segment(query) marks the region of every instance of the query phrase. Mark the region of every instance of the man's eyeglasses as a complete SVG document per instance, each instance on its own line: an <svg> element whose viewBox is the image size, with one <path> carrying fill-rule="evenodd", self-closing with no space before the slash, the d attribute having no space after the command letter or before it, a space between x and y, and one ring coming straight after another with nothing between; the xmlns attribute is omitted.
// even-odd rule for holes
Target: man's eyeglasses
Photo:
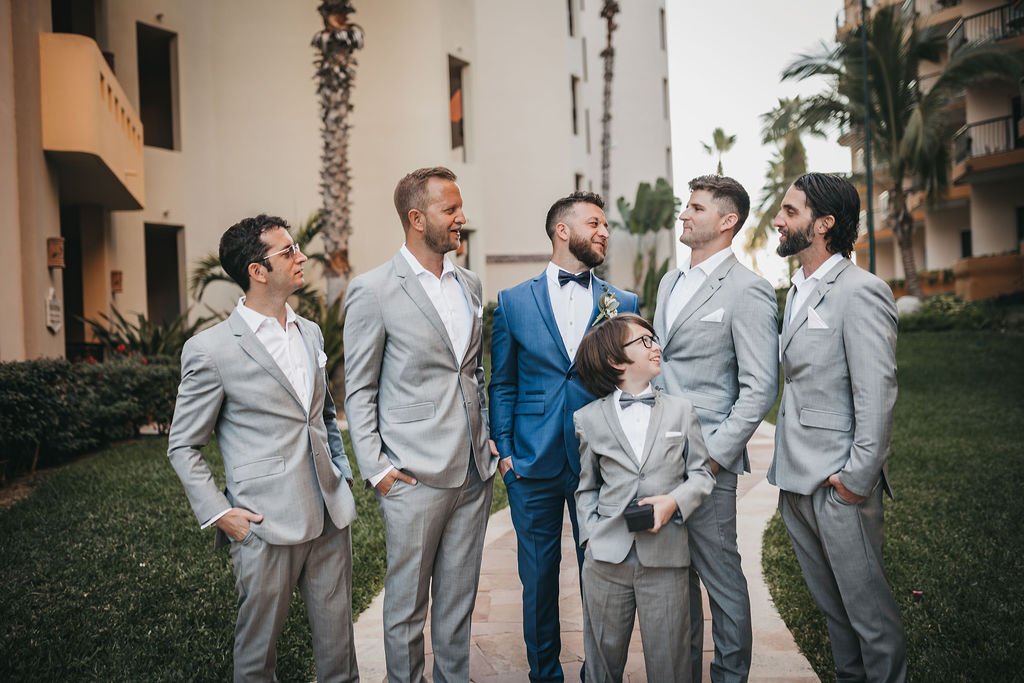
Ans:
<svg viewBox="0 0 1024 683"><path fill-rule="evenodd" d="M266 261L275 256L285 254L292 258L293 258L300 252L300 248L298 244L294 242L287 247L276 252L267 255L258 260L261 261Z"/></svg>
<svg viewBox="0 0 1024 683"><path fill-rule="evenodd" d="M650 349L655 345L660 345L657 335L646 334L636 338L624 344L623 349L637 342L641 342L646 349Z"/></svg>

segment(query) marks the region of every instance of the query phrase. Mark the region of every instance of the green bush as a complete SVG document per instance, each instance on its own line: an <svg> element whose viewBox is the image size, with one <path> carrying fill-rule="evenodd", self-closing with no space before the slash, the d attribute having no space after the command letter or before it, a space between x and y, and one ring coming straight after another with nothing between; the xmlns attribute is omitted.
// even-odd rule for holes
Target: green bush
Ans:
<svg viewBox="0 0 1024 683"><path fill-rule="evenodd" d="M164 432L171 419L180 372L176 360L164 358L149 359L127 354L107 363L71 363L62 359L53 359L0 363L0 460L7 460L6 475L34 470L40 465L53 465L71 456L98 448L115 440L134 437L142 426L154 423Z"/></svg>
<svg viewBox="0 0 1024 683"><path fill-rule="evenodd" d="M967 302L952 294L941 294L924 299L918 312L902 316L899 321L900 332L923 331L968 330L979 330L998 329L1002 326L1003 316L999 309L991 302Z"/></svg>

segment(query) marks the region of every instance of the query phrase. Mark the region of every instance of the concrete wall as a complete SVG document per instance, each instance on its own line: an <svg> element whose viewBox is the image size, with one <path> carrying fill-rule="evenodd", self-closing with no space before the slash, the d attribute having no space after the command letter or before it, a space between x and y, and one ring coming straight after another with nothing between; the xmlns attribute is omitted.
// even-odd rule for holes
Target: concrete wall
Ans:
<svg viewBox="0 0 1024 683"><path fill-rule="evenodd" d="M15 116L15 61L12 28L12 0L0 0L0 241L14 257L6 259L5 267L0 269L0 319L7 321L21 321L24 315L21 229L19 221L19 190L17 156L17 136ZM25 357L24 330L20 324L0 324L0 361L19 360Z"/></svg>
<svg viewBox="0 0 1024 683"><path fill-rule="evenodd" d="M970 211L973 251L975 256L999 254L1019 248L1016 236L1016 208L1024 205L1024 194L1021 190L1020 178L996 183L977 184L972 186L972 197Z"/></svg>
<svg viewBox="0 0 1024 683"><path fill-rule="evenodd" d="M932 270L952 268L953 264L961 258L961 232L970 229L970 209L966 205L952 208L935 210L926 213L924 237L927 261L921 265L922 269Z"/></svg>
<svg viewBox="0 0 1024 683"><path fill-rule="evenodd" d="M16 190L16 223L20 232L20 257L22 307L20 320L16 318L13 327L20 327L24 351L13 342L11 352L0 350L4 359L17 360L23 355L29 357L58 357L64 354L64 329L55 335L46 329L44 304L51 287L62 300L62 273L59 269L49 270L46 265L46 238L60 236L59 189L56 172L47 162L42 149L40 100L39 32L51 30L50 2L12 2L10 6L10 42L0 40L0 50L11 50L14 71L13 96L17 141L12 151L0 152L8 160L14 155L17 180L13 187L3 190L8 193ZM10 169L9 161L4 161L3 166ZM11 208L2 210L10 214Z"/></svg>

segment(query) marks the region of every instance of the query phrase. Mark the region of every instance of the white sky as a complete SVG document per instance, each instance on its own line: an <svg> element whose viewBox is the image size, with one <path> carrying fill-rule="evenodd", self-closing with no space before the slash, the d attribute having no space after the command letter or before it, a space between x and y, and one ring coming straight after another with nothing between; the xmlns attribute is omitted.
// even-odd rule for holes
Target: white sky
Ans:
<svg viewBox="0 0 1024 683"><path fill-rule="evenodd" d="M752 224L772 147L760 145L760 115L772 109L780 98L821 91L821 81L779 82L781 72L799 53L813 51L822 40L833 42L837 15L842 8L841 0L756 0L750 3L733 0L666 0L674 183L677 196L685 203L688 196L687 181L698 175L715 172L716 159L704 152L701 141L711 144L712 132L717 126L738 137L732 150L723 157L724 173L737 179L749 191L753 207L747 226ZM833 133L828 141L806 138L809 171L850 171L850 150L837 144ZM758 265L764 276L775 285L786 278L785 260L774 254L775 240L767 253L758 255ZM744 239L743 232L734 240L734 250L742 261L750 263L741 245ZM679 245L680 257L688 248Z"/></svg>

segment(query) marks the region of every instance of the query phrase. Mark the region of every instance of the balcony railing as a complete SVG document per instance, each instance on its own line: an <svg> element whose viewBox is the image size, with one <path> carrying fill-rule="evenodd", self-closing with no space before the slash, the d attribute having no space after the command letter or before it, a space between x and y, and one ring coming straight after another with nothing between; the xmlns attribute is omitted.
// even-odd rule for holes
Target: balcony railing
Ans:
<svg viewBox="0 0 1024 683"><path fill-rule="evenodd" d="M948 51L950 55L965 46L971 46L1017 36L1024 35L1024 6L1019 3L1007 3L1007 4L962 18L951 30L947 37Z"/></svg>
<svg viewBox="0 0 1024 683"><path fill-rule="evenodd" d="M39 33L42 146L59 171L61 198L67 203L97 204L112 210L141 209L145 204L143 129L138 115L94 41L86 36L55 33Z"/></svg>
<svg viewBox="0 0 1024 683"><path fill-rule="evenodd" d="M954 144L955 160L958 164L968 159L1006 152L1023 147L1017 134L1015 122L1012 116L1005 116L964 125L954 136Z"/></svg>

